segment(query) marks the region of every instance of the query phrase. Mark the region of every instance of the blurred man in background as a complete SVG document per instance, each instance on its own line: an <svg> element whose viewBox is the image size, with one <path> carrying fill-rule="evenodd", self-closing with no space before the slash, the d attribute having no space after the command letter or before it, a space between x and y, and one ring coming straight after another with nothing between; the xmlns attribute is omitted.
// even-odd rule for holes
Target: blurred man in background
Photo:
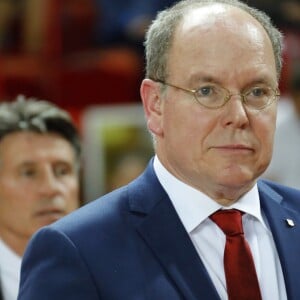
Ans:
<svg viewBox="0 0 300 300"><path fill-rule="evenodd" d="M32 235L41 227L49 224L57 220L79 207L79 182L80 154L81 150L79 134L68 113L46 101L40 101L18 97L17 101L1 103L0 108L0 271L2 300L13 300L17 299L21 259L28 242Z"/></svg>

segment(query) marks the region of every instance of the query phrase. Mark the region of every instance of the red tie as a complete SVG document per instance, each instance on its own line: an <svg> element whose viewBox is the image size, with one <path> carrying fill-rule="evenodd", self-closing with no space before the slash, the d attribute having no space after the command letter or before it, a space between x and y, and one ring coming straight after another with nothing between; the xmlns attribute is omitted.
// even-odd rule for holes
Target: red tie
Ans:
<svg viewBox="0 0 300 300"><path fill-rule="evenodd" d="M260 290L255 268L250 248L244 237L242 222L242 212L232 209L230 210L220 210L210 216L210 217L220 228L226 236L226 242L224 254L224 266L226 281L228 297L229 300L262 300Z"/></svg>

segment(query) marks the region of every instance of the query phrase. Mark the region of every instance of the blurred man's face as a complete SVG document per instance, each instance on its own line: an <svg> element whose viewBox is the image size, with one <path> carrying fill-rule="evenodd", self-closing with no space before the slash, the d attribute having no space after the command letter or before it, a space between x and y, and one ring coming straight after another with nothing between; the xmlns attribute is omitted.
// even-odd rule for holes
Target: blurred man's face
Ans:
<svg viewBox="0 0 300 300"><path fill-rule="evenodd" d="M79 207L79 184L78 171L76 167L76 158L75 153L70 143L58 135L54 134L41 134L30 132L17 132L6 136L0 142L0 238L10 245L14 245L18 241L28 241L34 232L42 226L47 225L59 219L75 209Z"/></svg>

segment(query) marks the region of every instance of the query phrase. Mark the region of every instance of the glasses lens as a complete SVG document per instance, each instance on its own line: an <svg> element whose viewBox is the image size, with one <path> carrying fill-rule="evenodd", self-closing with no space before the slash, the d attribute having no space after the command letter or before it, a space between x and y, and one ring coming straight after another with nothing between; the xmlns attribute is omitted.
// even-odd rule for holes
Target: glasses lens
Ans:
<svg viewBox="0 0 300 300"><path fill-rule="evenodd" d="M246 105L251 108L259 110L264 108L271 104L275 99L277 94L276 91L269 87L261 86L255 86L257 87L253 87L244 94L244 100Z"/></svg>
<svg viewBox="0 0 300 300"><path fill-rule="evenodd" d="M211 108L217 108L223 106L224 104L230 96L228 91L221 87L216 85L206 85L204 86L199 88L195 93L196 98L199 103L206 107Z"/></svg>

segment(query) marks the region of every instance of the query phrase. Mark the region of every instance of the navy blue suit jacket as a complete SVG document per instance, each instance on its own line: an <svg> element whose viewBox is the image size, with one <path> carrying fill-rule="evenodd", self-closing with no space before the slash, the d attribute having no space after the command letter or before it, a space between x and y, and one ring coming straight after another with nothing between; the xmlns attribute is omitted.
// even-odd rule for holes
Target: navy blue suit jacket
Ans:
<svg viewBox="0 0 300 300"><path fill-rule="evenodd" d="M143 174L129 185L98 199L51 225L42 229L35 235L27 249L23 260L19 300L80 300L84 299L95 300L177 300L181 299L196 300L221 300L205 268L166 193L160 184L153 170L152 161ZM274 183L260 181L258 185L262 207L272 231L282 266L287 292L288 300L300 300L300 192ZM294 220L295 226L288 226L286 219Z"/></svg>

